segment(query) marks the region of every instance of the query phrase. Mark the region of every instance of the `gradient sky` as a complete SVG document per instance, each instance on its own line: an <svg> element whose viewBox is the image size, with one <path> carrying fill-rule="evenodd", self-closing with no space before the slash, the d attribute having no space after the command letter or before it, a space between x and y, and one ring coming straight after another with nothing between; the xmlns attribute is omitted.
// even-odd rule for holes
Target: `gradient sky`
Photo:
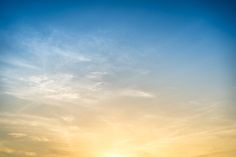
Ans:
<svg viewBox="0 0 236 157"><path fill-rule="evenodd" d="M134 157L234 157L236 153L236 109L233 97L235 89L235 72L234 68L236 29L235 9L236 5L233 1L213 1L193 0L187 1L117 0L95 1L37 0L1 0L0 5L0 144L0 157Z"/></svg>

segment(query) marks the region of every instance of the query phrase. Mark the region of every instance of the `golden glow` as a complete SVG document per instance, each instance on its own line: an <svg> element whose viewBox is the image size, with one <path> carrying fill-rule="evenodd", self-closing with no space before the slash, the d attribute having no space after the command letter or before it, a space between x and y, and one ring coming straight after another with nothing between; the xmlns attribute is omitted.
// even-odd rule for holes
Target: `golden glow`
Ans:
<svg viewBox="0 0 236 157"><path fill-rule="evenodd" d="M128 155L120 152L107 152L103 154L103 157L132 157Z"/></svg>

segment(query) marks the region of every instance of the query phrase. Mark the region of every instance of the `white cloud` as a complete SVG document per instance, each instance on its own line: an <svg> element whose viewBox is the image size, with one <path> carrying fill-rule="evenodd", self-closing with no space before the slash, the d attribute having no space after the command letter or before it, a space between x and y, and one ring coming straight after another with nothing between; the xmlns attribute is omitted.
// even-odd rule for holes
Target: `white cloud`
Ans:
<svg viewBox="0 0 236 157"><path fill-rule="evenodd" d="M107 76L107 72L102 72L97 71L89 73L86 77L89 79L102 79L106 74Z"/></svg>
<svg viewBox="0 0 236 157"><path fill-rule="evenodd" d="M125 96L134 97L151 98L155 97L154 96L154 95L148 92L140 90L130 89L128 89L123 91L122 90L121 95Z"/></svg>
<svg viewBox="0 0 236 157"><path fill-rule="evenodd" d="M23 42L20 42L23 47L31 54L36 56L41 60L46 61L46 65L52 63L49 61L56 61L54 60L60 61L58 62L53 62L57 65L61 63L60 62L64 62L64 63L68 61L73 62L90 62L91 58L90 57L86 55L81 53L76 47L77 46L71 46L71 43L69 43L63 37L57 37L50 35L49 34L47 38L40 39L43 37L37 36L30 36L22 38ZM62 42L63 44L60 43Z"/></svg>
<svg viewBox="0 0 236 157"><path fill-rule="evenodd" d="M112 94L112 90L121 84L126 83L131 80L136 83L134 78L137 75L144 75L136 72L141 70L140 69L136 69L134 74L133 68L134 61L130 52L124 53L117 55L121 48L110 40L106 38L97 37L96 35L79 37L63 35L63 32L58 32L50 33L46 35L39 32L33 32L25 33L20 32L20 36L13 41L15 48L22 50L19 54L9 54L8 58L14 60L14 64L20 67L28 67L26 68L15 69L7 67L4 67L4 83L8 88L4 88L4 92L19 98L36 102L52 104L65 104L64 102L86 104L96 103L102 99L110 98ZM139 90L129 90L123 92L122 95L127 96L149 98L154 97L151 93ZM127 78L127 70L133 72L128 75L133 77L131 78ZM119 79L120 75L126 77L125 79ZM95 51L97 53L91 53Z"/></svg>
<svg viewBox="0 0 236 157"><path fill-rule="evenodd" d="M89 90L94 92L97 91L101 90L103 85L104 85L104 82L95 82L90 88L89 86Z"/></svg>
<svg viewBox="0 0 236 157"><path fill-rule="evenodd" d="M34 69L38 70L39 68L38 67L34 65L23 61L17 60L12 60L14 61L10 61L9 63L14 65L18 67L29 68L29 69L33 69L36 70Z"/></svg>
<svg viewBox="0 0 236 157"><path fill-rule="evenodd" d="M66 100L64 101L80 98L79 94L72 86L70 81L73 77L73 75L67 74L59 74L61 75L54 76L38 75L34 75L27 77L23 77L19 78L19 83L17 89L14 88L7 91L5 93L19 97L25 99L32 99L39 98L43 99L44 98L48 99L61 100ZM20 82L23 84L27 84L25 85L21 85Z"/></svg>
<svg viewBox="0 0 236 157"><path fill-rule="evenodd" d="M48 79L48 77L46 76L30 76L29 79L29 81L34 83L38 84L44 81L47 81Z"/></svg>

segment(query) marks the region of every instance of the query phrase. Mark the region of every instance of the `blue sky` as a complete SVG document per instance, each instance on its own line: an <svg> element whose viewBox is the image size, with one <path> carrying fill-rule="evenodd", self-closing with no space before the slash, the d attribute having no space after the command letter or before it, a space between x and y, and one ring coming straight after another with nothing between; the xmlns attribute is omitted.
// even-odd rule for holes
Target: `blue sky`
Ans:
<svg viewBox="0 0 236 157"><path fill-rule="evenodd" d="M235 24L235 1L180 1L124 0L90 1L67 1L63 0L53 1L10 1L0 1L1 6L0 17L0 113L0 155L11 156L48 156L63 157L67 156L102 157L124 157L181 156L186 153L191 157L203 156L208 157L220 157L225 154L229 157L234 157L236 141L231 138L235 136L236 131L234 102L232 96L235 89L234 74ZM24 147L18 143L25 143Z"/></svg>
<svg viewBox="0 0 236 157"><path fill-rule="evenodd" d="M143 53L148 61L140 61L140 65L154 71L153 76L158 77L155 72L158 68L157 64L164 67L162 76L173 78L177 77L175 82L185 80L185 73L189 73L192 76L187 76L190 85L194 85L194 82L202 81L204 87L210 81L217 86L222 84L228 76L224 73L232 66L227 62L232 62L227 57L231 55L231 51L232 44L235 39L233 2L209 1L193 1L185 2L181 1L177 2L171 1L88 1L41 1L37 2L33 1L25 1L19 2L3 1L2 6L3 10L1 14L3 18L1 25L2 31L1 35L2 43L2 54L11 55L6 49L15 49L8 40L12 40L11 37L20 32L28 33L33 32L39 33L42 38L53 32L62 32L70 35L76 38L82 38L82 36L91 37L95 36L107 40L111 40L121 47L135 49L140 52L128 52L130 56L141 57L135 54ZM16 50L11 53L18 55L28 55ZM113 54L118 55L123 52L116 52Z"/></svg>

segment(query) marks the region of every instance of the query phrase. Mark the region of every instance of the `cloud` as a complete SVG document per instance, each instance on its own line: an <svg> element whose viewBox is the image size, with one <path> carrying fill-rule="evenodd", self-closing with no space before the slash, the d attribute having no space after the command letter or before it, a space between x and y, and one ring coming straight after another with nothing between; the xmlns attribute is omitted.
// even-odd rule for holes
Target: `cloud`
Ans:
<svg viewBox="0 0 236 157"><path fill-rule="evenodd" d="M66 145L69 137L65 135L70 133L68 131L72 134L79 131L75 127L63 125L61 124L59 119L55 118L47 118L40 116L36 116L24 114L8 113L0 113L0 122L1 128L0 133L7 131L9 130L4 128L8 128L11 130L18 131L22 132L11 132L6 135L8 136L2 136L0 142L0 156L4 156L6 154L12 154L16 156L38 156L40 153L40 156L50 156L51 153L54 153L55 156L58 156L69 149ZM9 139L9 136L15 138L20 140ZM8 146L10 147L5 147L5 145Z"/></svg>
<svg viewBox="0 0 236 157"><path fill-rule="evenodd" d="M32 136L30 137L33 141L40 142L49 142L50 140L48 138L40 136Z"/></svg>
<svg viewBox="0 0 236 157"><path fill-rule="evenodd" d="M19 150L4 146L5 145L1 145L0 150L0 156L7 156L5 155L9 156L7 155L12 156L10 155L19 156L35 156L37 155L36 152L31 151L27 151Z"/></svg>
<svg viewBox="0 0 236 157"><path fill-rule="evenodd" d="M45 81L48 81L48 77L46 76L30 76L29 78L29 82L36 83L37 84L41 83ZM27 81L26 79L25 81Z"/></svg>
<svg viewBox="0 0 236 157"><path fill-rule="evenodd" d="M41 97L42 98L46 99L59 100L68 100L79 99L80 97L78 92L70 86L67 85L70 84L70 81L73 77L73 75L65 74L61 75L57 75L56 77L53 77L45 75L35 75L27 77L23 77L19 78L19 81L18 88L16 91L14 88L4 92L24 99L28 99L30 100ZM25 84L25 86L20 85L20 81L21 82Z"/></svg>
<svg viewBox="0 0 236 157"><path fill-rule="evenodd" d="M8 133L9 136L16 138L22 138L31 139L32 141L41 142L48 142L49 140L47 137L39 136L28 135L24 133Z"/></svg>
<svg viewBox="0 0 236 157"><path fill-rule="evenodd" d="M151 98L156 97L154 95L148 92L140 90L130 89L128 89L123 91L122 90L121 95L125 96L134 97L148 98Z"/></svg>
<svg viewBox="0 0 236 157"><path fill-rule="evenodd" d="M101 72L97 71L95 72L91 72L86 76L88 79L101 80L106 74L107 76L107 72Z"/></svg>
<svg viewBox="0 0 236 157"><path fill-rule="evenodd" d="M57 34L53 33L55 34L48 34L47 36L35 35L26 35L22 36L21 41L15 41L30 54L38 58L38 59L46 64L51 65L51 64L50 60L54 60L61 61L56 63L56 66L60 65L60 62L67 63L87 62L88 62L92 61L90 57L86 55L81 53L79 49L76 48L76 46L71 46L72 44L68 42L67 38L61 34Z"/></svg>
<svg viewBox="0 0 236 157"><path fill-rule="evenodd" d="M8 135L15 138L19 138L26 137L28 135L24 133L8 133Z"/></svg>
<svg viewBox="0 0 236 157"><path fill-rule="evenodd" d="M88 88L89 90L93 92L101 90L104 85L104 82L96 82Z"/></svg>
<svg viewBox="0 0 236 157"><path fill-rule="evenodd" d="M1 60L1 62L8 63L6 64L12 65L18 68L24 68L34 70L38 70L41 68L37 66L32 63L29 62L29 61L18 58L11 58L9 59Z"/></svg>
<svg viewBox="0 0 236 157"><path fill-rule="evenodd" d="M14 138L20 138L29 139L33 141L40 142L49 142L50 140L46 137L42 136L28 135L30 134L15 132L16 133L12 132L14 133L8 133L8 135Z"/></svg>
<svg viewBox="0 0 236 157"><path fill-rule="evenodd" d="M1 154L2 153L11 154L15 153L15 150L10 148L5 147L1 147L3 148L0 148L0 156Z"/></svg>
<svg viewBox="0 0 236 157"><path fill-rule="evenodd" d="M23 152L19 153L22 154L26 156L34 156L38 155L34 152Z"/></svg>
<svg viewBox="0 0 236 157"><path fill-rule="evenodd" d="M72 116L62 116L61 119L67 122L72 122L74 119L74 117Z"/></svg>
<svg viewBox="0 0 236 157"><path fill-rule="evenodd" d="M98 103L100 100L109 99L114 88L120 85L132 81L135 85L136 75L143 75L143 69L132 68L136 61L130 52L133 50L127 49L127 53L123 54L118 53L120 50L125 51L125 49L119 47L118 43L105 37L99 37L93 34L89 36L68 36L67 33L57 32L53 32L46 34L30 30L29 33L25 33L19 32L20 35L14 37L11 45L14 49L21 50L19 53L10 53L2 60L8 60L18 68L6 66L2 67L3 83L6 88L3 89L3 93L9 94L21 99L36 103L40 102L41 103L59 104L71 103L85 105ZM133 90L128 91L124 91L123 96L150 98L155 96L154 95L145 91ZM127 77L126 72L131 72L132 77ZM119 79L120 76L126 79ZM120 94L115 95L119 96Z"/></svg>

